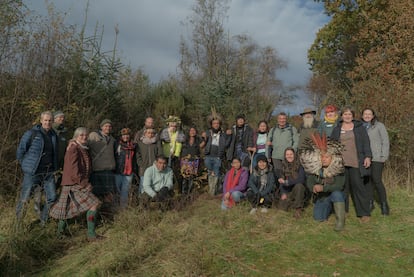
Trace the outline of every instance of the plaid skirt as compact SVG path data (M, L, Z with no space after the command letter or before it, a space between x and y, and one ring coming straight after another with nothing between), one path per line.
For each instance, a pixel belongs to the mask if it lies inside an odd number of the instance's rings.
M67 219L75 217L82 213L87 211L92 207L101 203L97 197L91 192L84 188L79 185L72 185L68 186L62 186L61 193L57 202L51 207L50 212L50 217L57 219Z

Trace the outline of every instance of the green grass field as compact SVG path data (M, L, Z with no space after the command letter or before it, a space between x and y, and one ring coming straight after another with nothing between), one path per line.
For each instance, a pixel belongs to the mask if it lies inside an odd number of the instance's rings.
M381 215L378 207L374 209L370 223L362 224L356 217L353 209L347 214L345 231L338 233L333 230L335 220L333 214L328 222L319 223L312 220L312 206L307 207L302 219L297 220L289 213L272 209L266 214L249 215L247 202L225 212L220 210L220 200L201 195L192 203L177 211L145 211L132 207L116 217L114 223L107 223L98 227L97 232L107 237L103 241L92 243L86 242L86 227L83 221L74 222L69 226L73 236L60 240L56 239L56 222L51 222L44 229L36 224L28 224L33 221L29 212L22 227L16 231L14 220L14 207L3 203L0 221L0 267L1 276L193 276L414 276L414 196L405 190L397 189L389 192L391 215L387 217Z

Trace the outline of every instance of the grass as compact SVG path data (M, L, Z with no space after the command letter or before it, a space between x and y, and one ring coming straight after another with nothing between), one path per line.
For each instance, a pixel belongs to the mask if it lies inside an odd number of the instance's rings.
M371 220L368 224L361 224L357 219L353 210L347 215L345 231L338 233L334 231L334 217L324 224L312 220L312 207L307 208L302 219L294 220L293 214L272 209L266 214L250 215L248 203L243 203L226 212L220 211L220 200L203 195L182 209L165 212L140 210L135 206L117 215L113 224L103 224L96 231L106 237L104 241L93 243L86 242L86 228L81 219L71 224L72 237L61 240L55 238L56 222L51 222L44 228L27 224L19 232L13 232L14 206L5 203L0 221L0 271L2 276L32 275L37 276L256 276L412 276L414 245L414 197L405 190L396 188L389 191L391 215L387 217L381 216L378 206L373 212ZM25 222L31 222L30 213Z

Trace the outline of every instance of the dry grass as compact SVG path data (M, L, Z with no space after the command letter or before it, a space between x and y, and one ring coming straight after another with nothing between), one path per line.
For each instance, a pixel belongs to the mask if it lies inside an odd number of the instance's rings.
M0 228L3 239L1 246L1 271L13 275L68 276L285 276L408 276L412 274L414 243L412 239L414 232L414 196L403 189L395 187L388 189L392 216L382 217L378 208L374 210L370 224L360 224L352 209L347 216L345 232L337 233L333 231L334 217L324 223L313 222L311 206L307 208L302 219L296 221L290 213L273 210L266 214L249 215L247 202L227 212L220 211L220 200L203 195L187 206L167 212L140 210L137 206L117 215L114 223L101 226L96 231L106 237L104 241L96 243L86 243L86 229L81 221L70 225L73 236L62 241L57 240L54 235L56 224L51 222L45 229L36 227L29 230L26 224L24 236L12 235L7 231L14 216L13 207L6 205L3 210L3 216L0 220Z

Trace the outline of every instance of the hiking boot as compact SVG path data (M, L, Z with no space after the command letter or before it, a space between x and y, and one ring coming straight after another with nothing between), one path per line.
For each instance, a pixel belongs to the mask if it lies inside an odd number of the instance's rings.
M262 207L264 208L261 208L261 213L268 213L268 209L266 207Z
M257 208L252 208L249 213L249 214L253 215L256 214L257 210Z
M381 211L382 215L384 215L388 216L390 212L389 209L388 203L386 202L382 202L381 205Z

